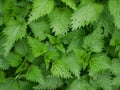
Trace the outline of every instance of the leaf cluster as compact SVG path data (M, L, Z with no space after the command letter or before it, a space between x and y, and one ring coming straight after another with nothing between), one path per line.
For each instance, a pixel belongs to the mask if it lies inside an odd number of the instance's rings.
M120 90L120 4L120 0L0 0L0 90Z

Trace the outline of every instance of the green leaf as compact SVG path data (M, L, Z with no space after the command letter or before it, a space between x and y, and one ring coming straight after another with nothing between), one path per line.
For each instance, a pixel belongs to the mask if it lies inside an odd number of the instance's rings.
M27 68L27 66L26 61L23 61L22 63L17 69L15 73L18 74L16 73L20 73L26 70Z
M31 23L30 26L33 33L36 38L39 38L39 40L43 40L48 36L46 34L50 32L49 24L47 19L46 18L46 17L42 18L41 18L37 21Z
M10 66L8 61L3 57L0 56L0 68L4 70L7 70L9 67Z
M89 63L89 59L90 59L91 52L88 52L82 49L74 49L75 56L77 57L77 62L78 60L79 65L81 65L84 70L86 69Z
M102 12L103 6L101 4L93 3L89 3L87 4L75 11L75 12L72 17L72 26L73 30L77 30L75 29L80 28L83 26L84 28L84 26L92 23L98 19L101 12Z
M66 64L61 60L56 60L52 65L51 71L53 75L54 76L64 78L71 78L72 77L70 71L69 73L69 69L68 69Z
M27 17L26 16L29 12L30 7L29 3L25 2L26 1L22 1L18 3L18 1L16 6L18 7L13 8L13 15L20 19L23 18Z
M0 26L3 25L3 21L4 9L4 2L1 0L0 1Z
M40 42L39 40L32 37L28 37L28 44L30 45L32 52L35 57L37 57L43 54L47 51L47 46L45 44Z
M27 39L23 39L19 41L15 44L14 48L16 53L17 52L19 54L21 54L19 55L26 58L24 59L30 62L32 62L35 58L32 53L31 50L31 49L27 42Z
M53 60L56 60L56 58L59 58L59 54L56 48L55 48L50 45L48 47L48 51L45 55L45 59L44 60L46 65L46 69L49 69L51 65L50 66L50 62Z
M62 79L55 77L50 76L46 76L45 81L45 83L41 85L41 84L34 87L32 87L36 90L47 90L52 89L50 90L57 89L59 87L61 87L64 83L62 80Z
M83 79L78 79L80 80L77 79L75 80L74 80L70 86L70 89L68 90L95 90L87 81Z
M4 44L6 39L2 33L0 33L0 55L4 55L4 51L5 53L4 48L3 44Z
M80 6L83 5L91 3L94 3L96 1L94 0L81 0Z
M49 44L48 47L48 52L46 52L46 56L47 58L52 60L55 61L58 59L60 59L61 56L59 52L56 47L52 46L54 45Z
M113 19L112 19L108 9L107 6L108 5L104 6L104 9L101 15L96 24L93 25L97 25L103 28L104 32L104 36L109 36L107 35L112 34L113 29L114 31L114 26Z
M120 76L115 76L117 77L114 77L112 82L113 86L118 87L120 86Z
M71 40L69 44L67 52L68 51L69 52L75 49L79 49L82 48L82 44L83 46L85 32L82 30L78 30L74 31L68 34L68 38L65 38L68 40L69 37L70 39ZM73 38L73 36L74 36L74 37Z
M19 90L34 90L32 88L34 84L27 81L18 80Z
M52 0L34 0L33 3L32 11L31 11L30 15L29 22L36 20L41 17L48 14L53 10L54 6L54 1Z
M49 42L52 44L57 44L61 43L61 37L58 36L56 37L49 34L47 35L49 39Z
M120 68L119 70L120 66L120 59L116 58L115 57L112 61L111 69L112 73L116 75L120 75Z
M67 5L74 10L78 9L76 8L76 4L74 0L60 0Z
M102 32L103 32L101 28L98 27L97 29L93 31L93 33L85 37L83 47L87 50L89 50L93 52L101 52L104 46L103 36Z
M58 45L57 43L56 48L63 53L65 53L66 50L65 49L62 43L59 44Z
M5 53L4 56L7 56L8 52L9 53L13 46L16 40L17 41L18 39L22 39L25 35L26 33L26 25L25 21L20 22L16 20L11 19L8 23L4 30L5 31L3 31L7 38L5 44L4 45L5 49Z
M6 82L2 84L0 84L0 90L9 90L7 89L12 90L19 90L19 87L16 80L11 78L8 78Z
M0 2L0 14L3 14L4 12L4 1L2 0Z
M94 86L98 88L96 89L101 88L105 90L113 90L112 87L112 80L109 72L105 72L107 73L100 73L96 76L98 77L92 76L93 78L93 83L94 81L93 85L95 83L96 86Z
M108 5L110 12L114 19L115 26L119 29L120 29L120 23L119 25L120 21L120 4L119 6L120 0L109 0Z
M49 14L48 18L49 16L51 28L54 29L51 31L55 32L55 35L64 35L66 33L68 33L66 32L70 29L68 28L71 20L70 21L71 15L71 10L68 8L56 8Z
M33 90L31 89L33 85L29 82L25 81L18 80L11 78L7 78L7 81L4 83L0 84L0 90Z
M22 40L17 42L14 47L16 52L22 56L22 57L27 55L30 51L30 48L28 44L27 45L27 40L26 39L22 39Z
M101 75L102 76L98 77L96 82L98 82L98 85L104 89L105 90L113 90L112 87L112 81L110 75L109 74L103 75L105 74Z
M70 54L66 55L62 58L63 62L65 62L65 63L70 71L71 72L78 78L80 77L80 74L81 66L78 64L77 59L73 53L68 53Z
M6 81L4 73L1 69L0 71L0 83L4 83Z
M110 63L110 58L107 56L103 54L104 55L98 54L96 55L94 55L90 60L90 73L93 72L98 73L103 71L108 70L110 69L111 61Z
M38 68L38 66L33 66L35 65L31 66L31 67L27 72L25 75L27 80L34 81L32 82L37 82L41 84L45 83L44 82L44 78L42 74L41 69Z
M9 53L6 57L7 62L8 61L11 66L12 67L16 67L21 64L22 59L20 55L16 53L11 53L13 52Z
M116 29L115 29L112 34L112 39L110 40L110 44L111 46L120 45L120 37L119 39L120 35L120 31Z

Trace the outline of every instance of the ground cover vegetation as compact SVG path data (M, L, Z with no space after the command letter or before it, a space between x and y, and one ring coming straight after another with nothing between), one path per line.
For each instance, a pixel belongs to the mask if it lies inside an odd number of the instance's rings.
M62 90L120 90L120 28L120 0L0 0L0 90Z

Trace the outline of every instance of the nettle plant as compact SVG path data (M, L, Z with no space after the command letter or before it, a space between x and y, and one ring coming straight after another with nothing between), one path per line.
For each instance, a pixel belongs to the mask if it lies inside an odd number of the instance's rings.
M120 0L0 0L0 90L52 90L56 89L57 90L120 90Z

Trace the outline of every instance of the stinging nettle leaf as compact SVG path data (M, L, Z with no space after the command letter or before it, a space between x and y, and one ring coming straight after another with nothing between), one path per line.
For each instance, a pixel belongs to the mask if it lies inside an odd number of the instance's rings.
M16 43L14 48L16 52L22 56L22 57L27 55L30 51L30 48L28 44L27 45L27 40L25 39L21 39L23 40L19 41Z
M33 3L33 5L31 13L29 18L29 22L28 23L30 23L32 21L36 20L41 17L47 14L48 14L53 10L54 6L54 1L52 0L34 0Z
M97 25L103 28L104 28L104 36L106 36L106 37L110 34L111 34L114 29L113 17L112 19L111 16L107 7L108 6L104 6L104 9L96 24L93 25Z
M61 78L54 77L49 75L50 76L46 76L45 79L45 83L41 85L41 84L34 87L32 87L36 90L50 90L48 89L52 90L57 88L63 85L64 83Z
M114 76L112 83L113 86L118 87L120 86L120 76L119 75L115 77Z
M95 90L86 80L82 79L77 79L75 80L74 80L70 86L69 90Z
M74 10L78 9L76 8L76 4L74 0L60 0L67 5Z
M8 78L6 82L1 84L0 85L0 90L9 90L7 89L12 90L19 90L19 88L18 84L16 80L12 78Z
M93 79L95 84L93 85L97 85L95 87L99 88L103 88L105 90L113 90L112 87L112 80L110 75L111 74L107 72L105 73L100 73L96 76L98 77L96 79L94 74L92 77L94 77L91 79Z
M47 47L46 44L40 42L39 40L29 36L28 39L28 44L30 45L32 52L35 57L37 57L43 54L47 51Z
M50 31L50 29L48 21L46 17L42 18L40 18L40 19L36 21L31 23L30 26L32 33L33 31L34 36L40 40L44 40L47 36L47 35Z
M76 30L70 33L68 33L68 37L67 40L68 42L68 38L72 38L69 40L71 40L69 45L68 48L67 52L69 52L73 50L74 49L78 49L82 47L84 39L85 33L83 30Z
M78 64L77 59L73 53L71 53L62 58L63 61L67 66L71 73L72 72L78 79L80 76L80 74L81 66Z
M120 59L116 58L115 57L112 61L112 64L110 70L111 68L112 73L116 75L120 75L120 68L119 70L120 66Z
M7 78L6 82L1 84L0 85L0 90L33 90L31 89L33 85L29 82L27 81L15 80L17 79L11 78Z
M98 19L101 12L102 12L103 8L104 7L100 4L92 3L88 3L90 4L85 5L79 9L75 11L75 12L72 17L72 26L73 30L77 30L75 29L80 28L83 26L84 28L84 26L92 23Z
M26 70L27 68L27 64L25 60L24 60L21 65L17 68L15 73L17 74L22 72Z
M52 66L51 71L53 75L54 76L64 78L71 78L72 77L70 72L69 71L69 70L66 65L62 60L58 60L54 62Z
M70 9L68 8L56 8L48 15L50 22L51 27L53 30L51 31L55 32L55 35L65 35L63 34L67 33L68 29L69 31L69 26L71 19L70 21L71 13L72 13Z
M119 30L120 28L120 4L119 6L120 0L109 0L108 2L108 6L111 14L113 17L115 25Z
M89 63L90 56L91 52L88 52L82 49L74 49L75 56L77 57L77 62L78 60L79 65L81 65L84 71L86 69Z
M0 71L0 83L4 83L6 81L4 73L1 69Z
M3 44L4 44L6 40L6 36L5 38L4 36L1 32L0 34L0 55L4 55L4 51L5 52Z
M108 70L110 69L111 61L110 63L110 58L108 56L104 55L96 54L98 55L93 56L90 60L90 73L93 72L98 73L103 71Z
M104 46L103 36L102 32L103 33L102 29L98 27L97 28L97 29L93 31L93 33L85 37L83 47L87 50L89 50L93 52L101 52Z
M9 67L10 66L8 61L3 57L0 56L0 69L5 70L7 70Z
M9 53L6 57L7 62L8 61L11 66L12 67L16 67L21 64L22 59L20 55L16 53L11 53L13 52Z
M33 66L35 65L31 66L31 67L27 72L25 75L27 80L34 81L32 82L37 82L41 84L45 83L44 82L44 79L41 69L38 68L38 66Z
M120 45L120 30L116 29L115 29L112 34L112 39L110 40L110 44L111 46Z
M21 22L20 22L16 20L11 19L8 23L3 32L4 32L4 33L7 38L6 37L6 42L4 43L5 51L4 56L7 56L8 52L9 53L13 46L16 40L17 42L18 39L22 39L26 34L26 25L25 21Z

